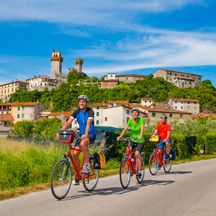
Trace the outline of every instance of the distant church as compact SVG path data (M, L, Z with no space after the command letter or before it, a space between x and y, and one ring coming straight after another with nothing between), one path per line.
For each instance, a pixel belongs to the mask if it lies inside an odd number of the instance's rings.
M79 73L83 72L82 71L82 67L84 62L83 59L79 58L76 59L75 64L75 68L69 67L68 69L68 73L64 74L62 72L62 65L63 59L62 55L60 51L53 50L52 53L52 55L50 59L51 63L51 78L54 79L55 79L59 82L57 83L67 82L67 77L69 72L73 70L75 70Z

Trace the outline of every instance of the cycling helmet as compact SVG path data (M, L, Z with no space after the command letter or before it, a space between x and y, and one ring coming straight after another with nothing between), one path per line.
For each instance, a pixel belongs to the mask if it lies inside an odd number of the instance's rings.
M167 115L164 113L163 113L160 118L164 118L167 119Z
M139 114L140 112L139 108L135 107L131 109L131 114L133 111L137 111Z
M89 102L88 96L84 95L80 95L78 98L78 102L80 99L86 100L84 101Z

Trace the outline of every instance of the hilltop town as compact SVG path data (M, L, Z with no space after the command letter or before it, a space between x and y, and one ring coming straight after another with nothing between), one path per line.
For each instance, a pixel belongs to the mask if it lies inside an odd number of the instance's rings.
M172 70L160 68L147 76L136 74L128 74L106 73L100 80L97 78L89 78L83 71L84 60L80 58L75 59L75 67L69 67L67 72L62 71L63 58L61 52L53 50L50 60L51 64L50 76L44 75L38 75L24 80L18 80L0 85L0 123L0 130L2 134L7 134L14 123L25 120L33 120L56 117L64 120L69 117L73 108L76 103L76 96L85 90L85 94L90 94L91 104L95 112L95 124L98 126L105 126L118 128L122 128L125 124L130 116L130 110L134 107L139 107L141 111L141 115L144 116L149 124L155 122L163 112L169 116L170 121L183 121L188 118L195 117L209 116L215 118L214 111L202 104L199 98L190 98L188 93L185 98L183 92L192 91L197 88L202 82L200 75ZM58 96L61 91L65 91L65 94ZM136 87L140 94L135 94ZM101 92L100 96L96 97L97 93ZM156 91L151 94L147 91ZM113 116L118 116L118 118L113 118ZM167 94L168 89L171 93ZM70 96L67 92L71 92ZM110 94L109 98L106 94Z

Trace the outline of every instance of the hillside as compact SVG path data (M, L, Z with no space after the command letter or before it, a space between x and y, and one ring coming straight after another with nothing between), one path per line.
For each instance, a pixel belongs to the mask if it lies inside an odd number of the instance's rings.
M179 88L168 82L160 78L154 78L150 75L151 76L145 76L143 80L133 84L129 84L123 83L119 84L116 88L112 89L100 89L98 83L85 85L81 82L85 81L90 78L76 79L70 79L68 83L63 83L58 87L49 91L50 90L38 91L18 91L11 95L10 102L17 102L38 101L43 103L47 109L54 111L62 111L70 110L72 106L76 106L78 95L83 94L88 95L92 103L109 100L122 100L126 99L130 100L134 102L139 102L141 97L148 97L152 98L157 102L166 102L168 98L189 98L196 99L200 100L201 104L201 112L212 112L216 113L216 90L210 81L206 80L194 88L184 88L186 89ZM77 87L77 84L80 80L80 83Z

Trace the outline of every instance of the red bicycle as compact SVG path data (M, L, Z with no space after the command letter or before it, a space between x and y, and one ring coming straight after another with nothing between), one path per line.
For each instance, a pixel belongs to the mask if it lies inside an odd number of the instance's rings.
M83 182L83 185L86 190L90 192L94 190L98 182L99 178L99 169L95 169L94 166L94 158L90 157L90 161L91 173L89 174L82 174L78 169L74 161L74 158L72 152L74 150L78 151L72 145L73 141L81 138L77 137L76 133L74 131L70 130L59 131L59 140L61 143L68 144L68 150L67 154L64 154L63 159L57 162L53 169L51 176L51 191L54 197L58 199L62 199L66 197L66 196L70 190L72 183L72 171L71 164L73 167L75 172L78 179ZM82 161L82 167L84 163L84 157ZM80 149L79 152L83 152Z
M122 141L126 141L128 144L128 146L127 147L120 165L120 180L121 186L125 189L129 186L131 178L135 173L136 176L137 172L137 164L135 156L135 151L132 150L130 138L124 138L120 140ZM144 164L144 152L142 152L141 155L141 164L142 168L141 171L141 175L136 177L138 183L141 184L144 182L145 169Z
M164 150L159 148L158 145L159 144L153 144L155 145L152 153L150 156L149 161L149 170L152 175L156 175L159 169L161 169L162 166L165 172L165 173L169 173L171 169L172 165L171 161L170 159L166 161L165 162L164 157L166 153L166 151ZM165 146L165 143L164 144Z

